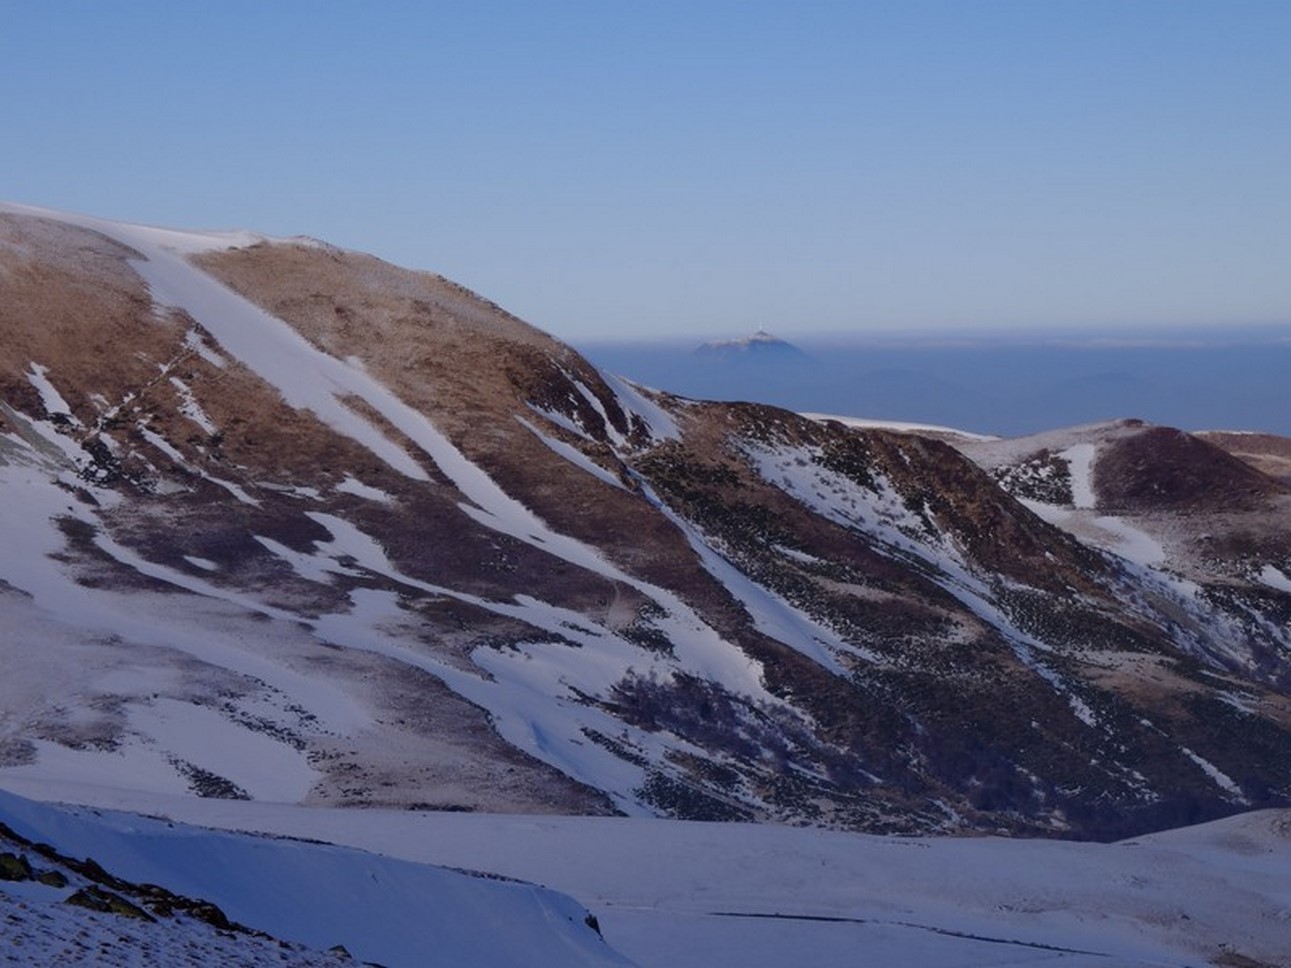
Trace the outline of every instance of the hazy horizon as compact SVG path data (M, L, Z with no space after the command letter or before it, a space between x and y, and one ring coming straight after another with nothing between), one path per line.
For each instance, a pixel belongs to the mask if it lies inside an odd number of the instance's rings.
M947 426L973 432L1012 436L1107 420L1135 418L1188 430L1236 430L1291 435L1291 397L1287 390L1287 374L1291 372L1291 327L1257 327L1239 330L1211 326L1148 340L1135 332L1052 335L996 334L956 340L935 333L925 337L793 339L803 355L787 359L700 357L694 352L702 340L580 341L574 345L597 365L655 388L703 399L743 400L778 405L795 411Z
M982 326L951 329L904 327L872 327L838 331L784 328L769 324L683 335L589 335L567 341L576 346L638 346L694 349L711 342L745 339L760 331L802 349L838 346L885 345L968 347L984 345L1037 345L1099 348L1120 346L1124 347L1203 348L1222 345L1260 343L1291 344L1291 320L1235 325L1222 323L1168 324L1125 326L1116 325L1018 328Z

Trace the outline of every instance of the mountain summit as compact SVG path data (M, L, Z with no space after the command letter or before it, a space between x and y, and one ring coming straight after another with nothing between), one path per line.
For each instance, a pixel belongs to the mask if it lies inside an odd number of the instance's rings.
M851 425L762 406L676 399L597 370L571 349L451 281L313 241L153 229L10 205L0 207L0 517L0 774L55 789L102 782L144 791L294 802L468 810L639 814L802 823L879 831L995 830L1105 838L1288 801L1291 782L1291 488L1250 459L1179 431L1125 420L1006 442Z
M708 359L768 362L806 360L807 355L798 347L759 328L752 336L736 339L708 341L696 348L694 355Z

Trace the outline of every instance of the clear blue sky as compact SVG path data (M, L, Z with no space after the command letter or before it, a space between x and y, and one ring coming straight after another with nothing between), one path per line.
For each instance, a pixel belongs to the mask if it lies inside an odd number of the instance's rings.
M314 236L453 277L563 338L730 334L763 326L781 334L885 329L1291 323L1291 0L837 2L397 2L0 0L0 198L136 221Z

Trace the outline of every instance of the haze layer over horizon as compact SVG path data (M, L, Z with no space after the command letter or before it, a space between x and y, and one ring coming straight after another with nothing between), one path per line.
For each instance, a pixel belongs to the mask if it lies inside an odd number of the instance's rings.
M282 235L306 234L450 276L565 340L722 334L767 327L785 336L904 327L944 331L1291 323L1291 123L1291 77L1282 42L1291 32L1291 6L1278 2L875 2L862 4L660 3L642 7L588 3L305 4L52 3L9 5L0 28L0 88L8 94L0 193L16 201L180 228L247 228Z

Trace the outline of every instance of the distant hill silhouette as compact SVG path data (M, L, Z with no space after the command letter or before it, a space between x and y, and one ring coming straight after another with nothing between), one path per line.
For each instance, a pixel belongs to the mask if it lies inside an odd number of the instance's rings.
M707 360L766 363L807 362L809 356L796 346L759 328L753 335L737 339L707 341L694 350L694 356Z

